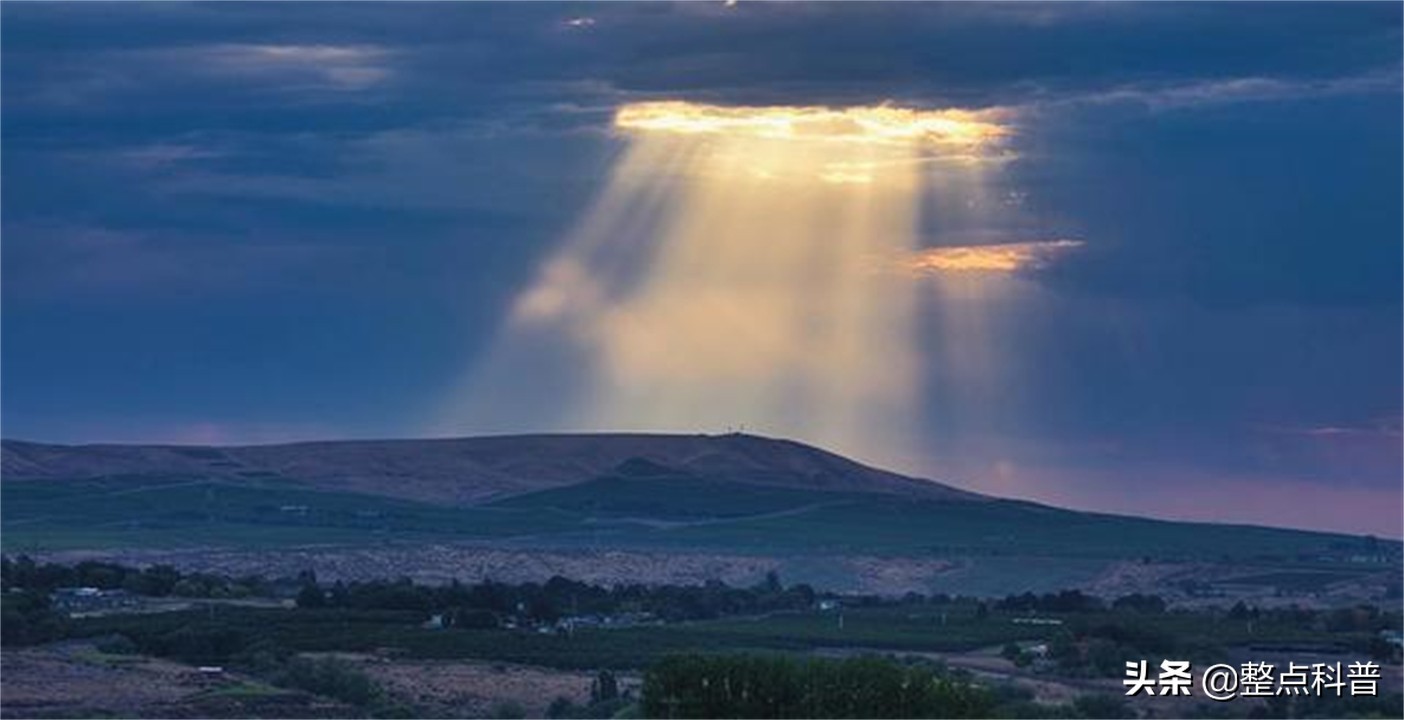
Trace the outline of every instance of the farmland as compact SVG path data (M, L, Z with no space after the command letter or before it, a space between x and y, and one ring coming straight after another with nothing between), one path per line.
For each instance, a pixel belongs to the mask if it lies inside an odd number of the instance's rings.
M90 563L69 568L23 562L6 564L6 698L22 698L19 707L64 714L82 705L133 714L195 711L211 716L290 712L387 715L432 713L500 715L509 710L567 712L625 708L638 699L639 679L674 658L789 657L873 657L930 668L949 683L974 683L986 708L1022 702L1017 711L1085 716L1102 702L1125 715L1117 680L1126 660L1180 657L1202 665L1264 654L1300 657L1304 650L1346 660L1370 659L1386 666L1384 703L1398 702L1398 654L1379 640L1381 631L1399 631L1399 614L1367 606L1338 610L1231 608L1168 611L1156 597L1128 596L1109 604L1076 591L986 599L936 594L889 598L816 594L805 586L784 586L773 576L757 586L593 586L559 579L543 584L422 586L407 582L319 583L314 579L231 578L182 574L166 567L141 570ZM156 593L108 611L65 615L46 609L44 588L74 581ZM123 696L122 705L43 681L44 668L73 664L61 677L146 677L147 695ZM591 690L606 671L631 693L607 701ZM142 605L185 592L187 605L145 611ZM193 667L216 666L229 675L201 684ZM784 672L849 672L838 666Z

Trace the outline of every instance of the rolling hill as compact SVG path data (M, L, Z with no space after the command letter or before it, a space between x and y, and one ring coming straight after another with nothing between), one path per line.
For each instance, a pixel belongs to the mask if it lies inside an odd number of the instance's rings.
M317 490L361 493L450 505L473 505L503 497L586 481L606 474L629 460L643 461L705 478L808 490L886 493L941 500L976 500L981 496L929 481L916 479L868 467L831 453L795 442L742 435L557 434L444 439L322 442L223 447L164 445L55 445L6 440L0 457L0 479L18 481L130 476L189 476L237 482L253 479L283 478Z
M779 558L800 576L843 583L833 558L906 559L922 567L919 586L957 589L1049 587L1102 576L1115 563L1166 563L1252 566L1259 575L1293 567L1354 577L1397 567L1399 544L1343 535L1261 527L1174 522L1075 511L981 495L876 469L797 442L733 435L542 435L433 440L324 442L232 447L103 445L65 446L5 440L0 488L5 553L157 551L195 553L261 553L251 566L273 563L276 553L313 548L361 553L389 547L419 563L412 547L480 548L520 553L649 553L676 556ZM459 552L434 572L450 575L465 562ZM869 569L879 574L901 563L879 561ZM1381 564L1348 564L1361 554Z

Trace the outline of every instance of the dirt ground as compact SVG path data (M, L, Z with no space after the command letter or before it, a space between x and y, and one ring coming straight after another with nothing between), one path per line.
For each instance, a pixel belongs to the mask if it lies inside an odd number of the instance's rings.
M189 668L162 661L142 658L107 658L85 643L34 648L6 649L0 658L0 710L6 717L58 713L88 709L131 711L153 704L176 702L201 690L198 677Z
M88 642L66 642L37 647L7 648L0 656L0 718L27 718L106 716L129 717L358 717L362 711L317 696L274 688L253 678L226 672L215 678L203 677L195 667L148 657L104 654ZM493 717L513 705L528 717L543 717L552 700L562 697L581 705L589 702L593 674L516 665L468 661L424 661L356 654L335 654L340 658L354 663L394 696L412 704L429 717ZM620 690L637 694L641 678L623 673L619 678Z
M518 665L469 661L424 661L399 659L391 660L375 656L338 654L340 658L354 662L388 691L421 708L431 715L442 717L491 717L506 706L515 705L529 717L542 717L555 698L565 698L578 705L588 704L594 674ZM618 677L621 690L637 694L641 679L624 673Z
M111 716L122 717L343 717L356 714L352 708L302 693L279 690L245 677L227 672L216 678L203 677L196 668L153 658L99 653L90 642L69 642L29 648L7 648L0 656L0 718L25 718Z

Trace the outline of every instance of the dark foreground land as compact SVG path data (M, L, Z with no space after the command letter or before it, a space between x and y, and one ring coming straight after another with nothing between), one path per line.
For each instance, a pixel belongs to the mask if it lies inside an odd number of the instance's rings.
M557 578L544 583L419 586L409 582L323 583L310 576L276 579L186 574L169 567L139 569L95 563L61 566L5 559L3 666L0 670L0 713L7 717L132 716L136 717L685 716L798 717L1400 717L1399 612L1364 606L1326 611L1248 607L1174 609L1157 596L1129 595L1107 602L1077 591L987 599L915 594L896 599L823 593L771 577L755 586L597 586ZM1187 659L1199 670L1217 662L1376 663L1381 670L1377 694L1369 697L1275 697L1212 703L1196 690L1190 697L1124 697L1125 661Z

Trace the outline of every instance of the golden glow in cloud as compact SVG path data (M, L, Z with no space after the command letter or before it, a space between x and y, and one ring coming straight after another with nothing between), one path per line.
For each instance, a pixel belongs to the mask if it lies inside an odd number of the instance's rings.
M884 105L837 108L818 106L782 106L748 107L699 104L681 101L631 103L619 109L615 117L615 126L622 130L787 140L885 145L934 149L955 149L969 153L992 145L1008 134L1008 129L998 122L999 111L921 110Z
M1082 241L1062 239L1060 240L963 246L932 247L911 254L903 264L906 269L918 274L955 272L1012 272L1027 268L1036 268L1047 264L1063 253L1082 247Z

